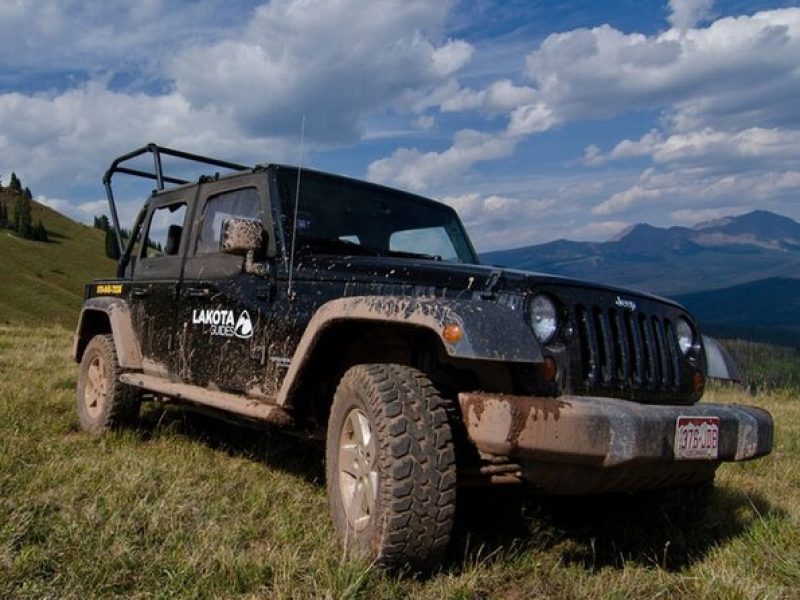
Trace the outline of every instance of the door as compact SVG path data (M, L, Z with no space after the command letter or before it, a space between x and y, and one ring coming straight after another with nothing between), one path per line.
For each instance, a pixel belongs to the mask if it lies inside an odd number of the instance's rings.
M187 354L187 369L184 373L185 380L196 385L255 396L270 397L276 392L267 379L267 348L269 341L273 279L271 275L245 272L243 257L219 252L222 222L231 217L261 221L268 233L273 231L267 208L266 188L263 177L252 177L231 183L222 181L204 184L200 194L198 216L195 220L182 283L178 323L180 344L191 349ZM256 259L269 265L265 256Z
M181 367L180 356L175 351L175 328L177 313L179 285L188 220L188 204L182 196L168 194L152 201L145 222L132 278L130 301L134 326L137 333L144 360L143 367L146 373L176 379Z

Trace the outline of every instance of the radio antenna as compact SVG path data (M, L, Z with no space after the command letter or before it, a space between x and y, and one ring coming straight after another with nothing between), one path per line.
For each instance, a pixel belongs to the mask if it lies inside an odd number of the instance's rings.
M289 261L288 278L287 293L290 299L293 297L293 293L292 282L294 265L296 233L297 229L298 212L302 166L304 147L305 113L301 120L300 141L296 188L294 207L294 214L292 232L291 247Z

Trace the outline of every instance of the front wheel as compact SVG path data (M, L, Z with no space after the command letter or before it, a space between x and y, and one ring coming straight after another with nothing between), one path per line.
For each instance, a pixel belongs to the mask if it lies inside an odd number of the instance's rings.
M328 424L326 451L327 490L334 525L347 550L387 567L412 566L422 568L429 566L442 556L450 538L455 510L456 482L455 454L445 403L426 376L413 368L392 364L365 364L352 367L343 376L336 391Z
M112 335L96 335L88 344L82 358L77 389L77 411L81 428L88 432L95 433L129 424L135 421L139 414L140 404L137 390L125 385L118 380L121 372Z

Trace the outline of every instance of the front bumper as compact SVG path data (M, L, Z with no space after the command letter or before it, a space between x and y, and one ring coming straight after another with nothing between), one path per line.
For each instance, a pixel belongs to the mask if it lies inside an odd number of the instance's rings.
M502 456L520 464L522 478L554 493L581 493L591 491L622 491L679 485L709 478L721 462L749 460L768 454L772 450L773 430L772 417L768 412L755 407L699 403L691 406L651 405L604 397L561 396L556 398L519 396L479 393L460 393L459 400L468 436L483 454ZM719 418L718 455L716 459L676 459L674 448L677 418L682 416ZM576 480L573 485L567 482L573 475Z

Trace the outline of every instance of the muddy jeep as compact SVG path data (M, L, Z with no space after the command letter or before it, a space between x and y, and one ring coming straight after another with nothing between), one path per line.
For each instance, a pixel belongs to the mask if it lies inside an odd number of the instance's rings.
M285 428L325 441L327 488L333 524L347 548L386 566L428 566L439 560L449 541L459 489L468 486L525 485L542 494L589 494L680 488L709 484L721 462L750 460L771 452L772 418L759 408L699 403L708 376L727 375L717 347L707 344L690 314L676 302L639 292L540 274L483 266L453 209L416 195L343 177L274 164L250 167L151 145L115 159L104 178L116 236L117 277L88 283L71 356L81 364L76 405L82 428L97 433L135 420L142 400L175 402L224 418ZM119 173L152 179L157 188L144 204L127 239L122 238L111 182ZM173 163L224 169L223 173L190 181L164 172L163 158ZM137 164L152 157L153 171Z

